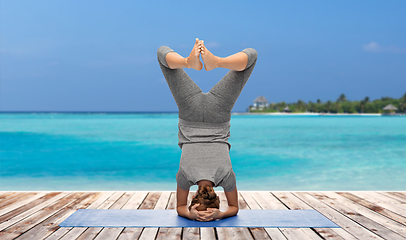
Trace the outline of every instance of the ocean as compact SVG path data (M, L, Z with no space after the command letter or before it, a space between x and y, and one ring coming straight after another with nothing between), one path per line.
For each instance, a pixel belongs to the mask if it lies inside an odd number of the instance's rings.
M0 113L0 191L7 191L100 191L121 190L176 191L175 175L178 169L181 150L177 144L177 130L178 115L174 113L133 113L129 114L99 113ZM350 116L309 116L233 115L231 121L230 154L237 181L238 190L261 191L347 191L351 190L398 191L406 191L406 117Z

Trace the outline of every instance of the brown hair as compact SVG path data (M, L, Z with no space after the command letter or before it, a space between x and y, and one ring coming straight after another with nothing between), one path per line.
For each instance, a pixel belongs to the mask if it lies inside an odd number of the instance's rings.
M215 208L219 209L220 201L219 203L219 198L215 192L214 191L213 187L206 185L202 186L200 185L197 192L197 195L193 198L191 203L189 207L189 211L190 211L192 206L196 204L201 204L195 209L198 211L204 211L208 208Z

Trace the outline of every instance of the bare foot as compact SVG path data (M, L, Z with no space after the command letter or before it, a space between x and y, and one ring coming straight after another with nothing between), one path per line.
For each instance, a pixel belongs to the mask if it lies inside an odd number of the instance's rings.
M218 67L218 65L219 57L218 57L214 55L204 46L204 42L202 40L202 46L203 46L201 50L202 60L203 58L204 66L206 71L209 71L213 69Z
M203 65L200 60L200 54L202 41L198 41L200 40L197 38L196 39L195 44L189 56L188 58L187 56L187 66L188 68L192 68L196 70L201 70L203 67Z

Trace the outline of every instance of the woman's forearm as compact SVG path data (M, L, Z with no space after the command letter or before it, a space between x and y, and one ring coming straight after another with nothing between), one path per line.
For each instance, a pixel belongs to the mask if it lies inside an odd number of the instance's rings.
M227 210L223 212L220 211L219 218L220 219L231 217L237 215L238 211L239 211L238 207L233 206L229 206Z
M186 205L182 205L184 206L179 206L177 207L177 211L178 215L183 217L191 219L190 213L189 210L188 210Z

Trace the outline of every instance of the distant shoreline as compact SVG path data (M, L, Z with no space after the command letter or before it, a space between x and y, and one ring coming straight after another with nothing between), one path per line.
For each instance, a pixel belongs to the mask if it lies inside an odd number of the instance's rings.
M406 114L397 113L393 114L377 113L286 113L275 112L271 113L231 113L234 115L264 115L283 116L367 116L406 116Z
M366 116L364 117L373 116L406 116L406 114L398 113L391 114L371 113L312 113L284 113L278 112L264 113L258 112L254 113L246 112L232 112L231 115L259 115L282 116ZM172 111L164 112L132 112L128 111L124 112L104 111L105 112L99 111L0 111L0 115L3 114L178 114L178 112L170 112Z

